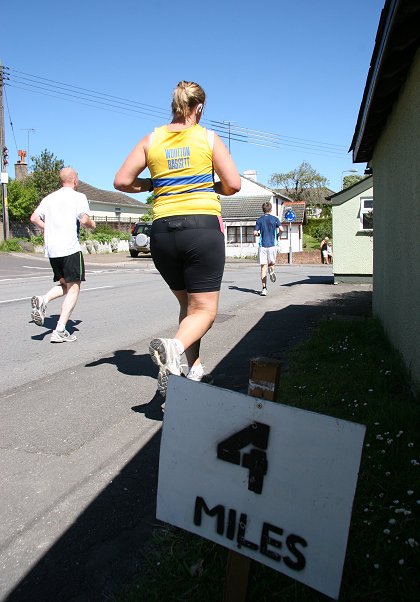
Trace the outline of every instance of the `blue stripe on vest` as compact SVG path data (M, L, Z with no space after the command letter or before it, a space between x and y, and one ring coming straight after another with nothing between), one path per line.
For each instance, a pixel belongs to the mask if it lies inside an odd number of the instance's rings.
M155 199L166 196L173 196L179 194L186 194L198 192L215 192L214 188L212 187L208 187L210 188L202 188L186 190L181 192L182 191L177 191L158 194L155 193L154 198Z
M158 188L166 186L179 186L183 185L204 183L213 182L213 176L210 172L210 174L197 175L191 176L187 176L175 178L156 178L152 180L154 188Z

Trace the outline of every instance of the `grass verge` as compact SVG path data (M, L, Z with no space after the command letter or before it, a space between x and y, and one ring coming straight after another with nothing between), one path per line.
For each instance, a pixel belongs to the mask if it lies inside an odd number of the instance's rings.
M282 403L365 424L367 429L351 524L340 598L340 602L417 602L419 593L418 570L420 534L418 524L420 505L419 400L414 397L409 387L407 375L398 355L386 339L379 322L370 318L356 321L334 320L323 322L312 338L291 352L288 372L282 376L280 399ZM138 580L118 597L119 602L166 602L170 601L217 602L222 600L227 552L219 546L176 528L166 526L156 530ZM257 563L253 563L248 590L248 602L305 602L326 601L325 596Z

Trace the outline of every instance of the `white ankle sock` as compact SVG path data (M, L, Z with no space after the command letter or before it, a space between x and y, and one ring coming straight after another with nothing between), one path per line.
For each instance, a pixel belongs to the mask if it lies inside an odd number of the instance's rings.
M190 373L194 374L198 376L202 376L204 373L204 368L202 364L201 363L193 366L188 366L188 373Z
M185 349L184 348L183 344L178 339L174 338L175 345L180 355L182 355L183 354Z
M65 329L65 324L63 325L62 323L58 322L57 325L56 330L60 332L63 332Z

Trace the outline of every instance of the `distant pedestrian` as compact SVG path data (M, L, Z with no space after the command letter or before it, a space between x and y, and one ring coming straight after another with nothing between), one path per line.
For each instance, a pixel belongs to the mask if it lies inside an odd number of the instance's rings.
M283 231L283 228L278 217L271 215L272 205L269 201L262 204L263 215L256 221L254 232L254 237L259 236L258 259L261 271L261 279L262 285L261 296L267 296L267 272L272 282L276 282L275 265L278 251L277 242L279 233Z
M327 254L328 264L332 264L333 254L332 245L330 241L329 241L327 245Z
M328 249L329 237L324 237L324 238L321 242L320 246L321 256L321 263L326 264L328 264Z
M84 262L78 235L78 222L85 227L93 229L97 226L89 216L89 207L86 195L76 192L78 184L78 175L74 169L67 167L60 170L60 180L62 187L58 190L46 196L32 214L30 219L32 223L44 231L45 256L49 258L54 275L53 280L58 283L45 294L40 296L36 295L31 298L32 311L31 316L34 322L39 326L43 325L48 303L57 298L65 296L56 328L51 334L51 342L55 343L70 342L76 341L77 337L66 330L66 325L75 306L79 295L81 282L85 280L85 273Z

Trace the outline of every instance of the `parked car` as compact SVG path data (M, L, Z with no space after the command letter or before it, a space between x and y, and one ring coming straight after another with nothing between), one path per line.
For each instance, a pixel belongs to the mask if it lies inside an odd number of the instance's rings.
M131 234L129 241L129 250L131 257L138 257L139 253L147 254L150 253L150 242L151 222L139 222L134 225L132 229Z

